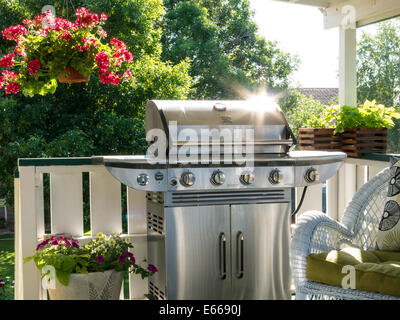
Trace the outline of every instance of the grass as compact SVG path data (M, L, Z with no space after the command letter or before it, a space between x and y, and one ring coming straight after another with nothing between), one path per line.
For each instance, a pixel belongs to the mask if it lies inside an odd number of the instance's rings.
M14 291L13 287L14 275L14 240L2 240L5 239L9 239L15 237L11 234L7 235L1 235L0 238L0 279L5 281L5 286L2 288L0 288L0 300L14 300Z

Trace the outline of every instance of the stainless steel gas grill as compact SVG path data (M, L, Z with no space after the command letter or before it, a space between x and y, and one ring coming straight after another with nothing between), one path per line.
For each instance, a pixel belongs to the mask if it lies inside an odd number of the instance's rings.
M154 151L165 141L166 152L160 149L147 156L113 156L100 158L111 174L120 181L134 189L146 191L148 261L158 267L159 272L149 279L149 293L157 299L289 299L291 281L289 259L290 230L293 187L307 186L327 181L340 167L346 157L345 153L327 152L301 152L291 151L296 141L280 108L269 102L262 104L249 101L150 101L147 106L146 117L146 130L150 141L149 150ZM167 139L155 135L165 131Z

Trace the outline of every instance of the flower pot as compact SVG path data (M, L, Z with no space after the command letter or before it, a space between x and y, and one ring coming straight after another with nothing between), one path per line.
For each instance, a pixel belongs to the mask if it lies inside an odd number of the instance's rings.
M55 289L48 289L50 300L119 300L121 292L124 272L118 272L114 270L108 270L104 272L96 272L85 274L71 274L68 286L63 286L56 278L56 285Z
M75 83L88 82L90 78L90 75L86 76L84 76L77 71L72 66L68 65L64 70L63 73L69 74L68 76L64 77L65 76L60 76L58 79L60 83Z

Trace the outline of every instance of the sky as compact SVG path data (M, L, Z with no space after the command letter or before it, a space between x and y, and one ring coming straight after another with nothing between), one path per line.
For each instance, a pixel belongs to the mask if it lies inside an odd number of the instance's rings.
M315 7L269 0L250 0L251 7L255 13L255 20L259 28L258 33L268 40L277 40L280 48L290 53L298 56L301 62L299 69L292 77L295 86L307 88L313 87L324 88L338 88L339 28L323 29L323 16L319 9ZM367 32L372 31L366 26L363 30ZM362 32L358 31L358 36Z

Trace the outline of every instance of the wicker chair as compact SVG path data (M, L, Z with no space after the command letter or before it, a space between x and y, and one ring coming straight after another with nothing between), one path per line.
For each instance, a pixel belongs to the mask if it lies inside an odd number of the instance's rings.
M374 293L341 288L311 281L306 279L306 265L307 255L311 253L318 253L341 248L345 244L351 244L365 250L374 249L377 230L382 214L388 188L389 174L389 167L381 172L361 187L347 207L340 223L334 220L325 214L317 211L309 211L300 216L293 231L290 262L296 291L296 299L369 299L374 300L378 299L391 300L400 298Z

